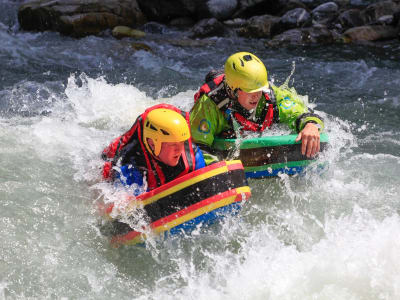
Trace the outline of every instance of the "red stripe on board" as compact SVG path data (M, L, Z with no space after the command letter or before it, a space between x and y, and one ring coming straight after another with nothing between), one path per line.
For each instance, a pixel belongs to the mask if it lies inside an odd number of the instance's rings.
M113 245L118 245L123 244L133 239L142 233L138 232L132 230L128 233L124 235L119 236L115 236L111 239L110 243Z
M185 215L197 210L212 203L214 203L233 195L237 193L235 188L224 192L220 194L215 195L211 197L196 203L179 211L168 216L158 220L150 224L151 228L155 228L161 226L174 220ZM236 197L235 202L238 201Z
M241 164L243 163L234 163L236 164L231 164L227 166L227 167L229 171L239 169L244 169L243 165Z
M150 224L150 227L153 229L159 227L183 216L199 209L210 204L217 202L233 195L237 193L236 189L232 189L220 194L213 196L202 201L192 205L179 211L168 216L158 220ZM137 237L140 233L135 231L131 231L124 235L114 237L112 240L112 243L116 242L123 243L133 239L133 238ZM236 197L234 202L238 202L243 200L242 192ZM250 193L246 192L245 193L247 200L250 196Z

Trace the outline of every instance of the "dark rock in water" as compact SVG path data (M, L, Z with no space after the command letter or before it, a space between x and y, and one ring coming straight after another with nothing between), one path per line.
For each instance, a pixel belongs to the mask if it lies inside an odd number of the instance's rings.
M99 33L104 30L113 28L119 25L124 25L134 27L145 23L146 19L138 7L136 0L107 0L103 1L97 0L66 0L62 1L44 0L37 0L27 2L19 7L18 16L20 27L24 30L43 31L48 30L57 31L63 34L78 37Z
M396 38L398 32L395 28L391 26L375 25L371 26L367 25L368 26L364 26L356 27L352 28L343 33L343 42L368 41L387 40Z
M364 25L364 21L361 15L361 11L358 9L351 9L343 12L339 15L338 20L342 27L346 29L354 27L356 27Z
M145 14L149 21L154 21L164 23L166 23L176 18L191 16L191 12L187 8L183 6L181 0L170 0L166 1L160 0L137 0L139 6L142 12Z
M393 15L399 8L400 10L400 4L392 1L382 1L384 2L380 2L373 4L370 5L362 11L362 16L364 19L366 24L371 24L378 20L381 17L387 15Z
M198 0L182 0L183 6L188 8L196 18L196 20L204 19L215 18L222 21L227 19L231 17L235 12L239 4L238 3L239 0L222 1Z
M339 8L337 4L333 2L330 2L322 4L321 5L315 8L312 12L312 17L314 22L321 24L328 24L338 16L338 10Z
M188 28L194 25L195 23L193 19L194 18L185 17L181 17L179 18L174 19L168 24L171 26L181 28Z
M250 0L252 1L246 0L239 0L238 10L234 13L233 18L249 18L255 16L264 15L268 14L269 15L278 15L282 11L283 11L285 7L289 0Z
M137 0L140 8L148 18L151 21L155 21L163 23L168 23L177 18L191 18L195 21L202 19L215 18L219 20L224 20L230 17L235 11L238 3L237 0L225 1L193 0Z
M375 23L378 25L392 25L394 21L394 16L392 15L384 15L377 19Z
M235 18L230 20L224 21L224 25L225 25L232 28L239 28L247 25L248 21L244 19L240 18Z
M400 9L394 13L393 18L392 26L400 26Z
M266 38L270 37L275 34L278 33L277 30L280 19L281 18L269 15L265 15L261 16L256 16L249 19L246 24L237 30L237 34L240 36L250 38Z
M142 50L148 52L153 52L153 51L150 46L147 45L147 44L135 42L131 44L132 48L136 51L138 51Z
M216 19L214 18L210 18L212 19L204 19L199 22L192 28L191 33L189 36L191 38L201 38L215 36L221 36L226 35L227 31L224 25Z
M363 8L367 7L367 6L372 4L376 0L350 0L350 6L354 7Z
M225 20L231 17L235 12L237 8L238 4L238 0L231 0L229 1L201 1L203 5L196 5L196 15L198 19L207 18L215 18L218 20ZM199 0L195 1L191 0L186 0L183 2L199 2Z
M287 12L287 13L282 16L279 23L280 33L290 29L302 27L305 27L311 25L311 15L303 8L297 8Z
M266 42L266 46L273 47L291 44L294 45L319 44L329 44L334 42L334 38L332 34L326 27L322 26L313 26L313 27L293 29L286 31L283 33L276 36L270 41Z
M168 31L168 29L165 25L155 22L149 22L143 25L144 26L139 27L140 29L147 33L158 34L162 34Z
M310 9L314 9L319 6L327 3L329 1L325 0L300 0L304 5ZM342 3L343 1L347 1L345 0L336 0L335 3L338 2Z
M308 7L303 3L299 0L289 0L287 4L285 5L283 9L280 13L280 15L283 15L289 11L290 11L297 8L302 8L308 11L309 11Z

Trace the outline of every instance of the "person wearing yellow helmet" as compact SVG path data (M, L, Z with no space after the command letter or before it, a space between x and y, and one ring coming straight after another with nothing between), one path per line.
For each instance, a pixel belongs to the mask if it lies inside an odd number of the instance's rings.
M129 186L135 184L139 187L133 192L137 195L143 192L151 190L188 173L201 168L215 161L211 156L205 159L200 149L192 142L189 123L189 114L169 104L160 104L149 108L138 117L131 128L121 136L113 140L111 144L103 150L102 157L106 161L103 167L103 178L113 180Z
M194 97L195 103L190 113L191 134L194 140L202 149L210 151L215 136L221 135L227 137L234 137L237 131L247 131L260 132L270 127L275 123L282 123L287 124L289 128L298 132L297 141L302 141L301 154L311 157L317 154L320 149L320 133L324 127L323 119L308 108L299 96L287 88L276 86L269 82L267 70L262 61L252 53L246 52L239 52L232 55L226 60L223 71L211 71L206 77L206 83L202 85Z
M157 159L167 165L173 167L177 165L182 153L184 149L184 142L190 138L190 132L188 124L185 118L180 114L173 110L163 108L159 108L150 111L144 121L143 136L143 142L147 150Z

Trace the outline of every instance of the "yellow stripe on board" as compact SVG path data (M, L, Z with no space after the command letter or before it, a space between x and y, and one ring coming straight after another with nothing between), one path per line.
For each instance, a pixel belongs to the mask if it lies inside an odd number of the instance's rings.
M244 186L242 187L236 188L237 193L236 194L212 203L180 217L165 224L152 229L152 234L158 235L163 232L167 231L175 227L193 219L199 216L212 211L216 209L234 203L238 194L245 193L250 193L250 186ZM126 245L131 245L139 243L144 241L147 237L147 233L142 233L142 234L127 242Z
M221 167L207 172L187 180L170 188L151 197L145 200L133 200L128 204L127 208L127 212L136 208L139 203L144 206L154 202L160 199L194 184L214 176L224 173L228 172L227 164Z

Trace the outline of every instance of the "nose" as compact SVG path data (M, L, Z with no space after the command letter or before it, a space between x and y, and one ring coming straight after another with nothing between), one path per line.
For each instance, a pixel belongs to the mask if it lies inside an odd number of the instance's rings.
M174 151L177 155L178 154L183 151L184 146L183 142L182 144L180 143L176 145L175 144Z

